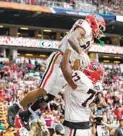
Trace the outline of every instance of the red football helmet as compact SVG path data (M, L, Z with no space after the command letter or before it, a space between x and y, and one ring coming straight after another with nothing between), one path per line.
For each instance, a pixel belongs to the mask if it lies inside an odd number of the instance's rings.
M104 32L106 28L106 24L104 18L102 16L95 14L90 14L92 15L87 15L85 19L88 21L91 27L93 32L94 38L100 39L103 34L104 36L103 32Z
M88 78L92 80L94 84L99 81L103 79L104 75L104 70L103 66L99 63L95 61L91 61L88 66L87 68L83 69L83 73L87 76L88 76Z

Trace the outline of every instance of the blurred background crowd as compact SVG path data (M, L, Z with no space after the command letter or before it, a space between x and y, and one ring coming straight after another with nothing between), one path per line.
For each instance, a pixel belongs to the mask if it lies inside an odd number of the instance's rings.
M2 62L0 62L0 115L0 119L1 127L3 127L3 129L7 128L7 107L15 102L19 101L20 100L25 96L27 92L32 90L39 86L40 82L41 79L46 68L46 61L36 59L18 58L12 62L8 61ZM98 92L96 97L90 106L91 112L90 121L92 121L91 125L94 132L95 133L99 133L100 131L100 124L102 128L103 126L104 132L104 136L108 136L109 132L112 136L116 133L116 131L119 125L119 121L123 122L122 121L123 117L123 74L121 71L120 65L116 64L109 65L109 66L104 64L105 70L105 74L104 78L103 87L100 92ZM64 133L64 128L62 124L64 119L64 102L63 97L64 93L64 89L63 89L54 100L49 103L45 109L40 109L36 114L32 116L32 120L39 117L43 117L45 121L45 123L49 131L51 136L57 136L61 135L62 136ZM19 132L19 128L23 127L22 126L20 122L19 118L17 115L15 123L16 125L16 129L12 128L10 128L7 130L3 130L1 131L1 135L6 136L20 136ZM100 118L101 118L101 122L100 123Z
M118 1L114 0L1 0L7 2L12 2L25 4L36 5L52 7L56 7L69 9L80 10L85 12L89 12L88 11L92 13L93 12L97 13L112 14L112 13L117 14L123 14L123 1L121 0L116 0Z
M29 132L24 128L18 116L16 116L15 124L16 128L8 128L7 119L7 110L9 106L23 98L28 92L33 90L38 87L40 83L47 66L46 60L51 53L59 48L59 41L66 35L73 24L76 20L81 18L84 19L87 14L92 13L102 14L105 19L107 29L105 36L101 39L107 44L102 47L97 45L98 41L95 41L95 43L89 51L90 58L97 60L102 63L105 69L105 74L102 86L97 86L97 90L100 90L93 101L90 105L90 123L92 132L92 136L123 136L123 131L119 130L123 127L123 33L122 28L123 16L122 18L123 10L123 0L0 0L0 136L24 136L22 132L26 132L25 136L28 136ZM30 127L33 131L35 129L44 132L43 136L64 136L64 128L63 124L64 118L64 109L65 105L64 100L64 87L52 102L50 102L45 108L38 111L31 117L30 123ZM31 127L35 126L35 128Z

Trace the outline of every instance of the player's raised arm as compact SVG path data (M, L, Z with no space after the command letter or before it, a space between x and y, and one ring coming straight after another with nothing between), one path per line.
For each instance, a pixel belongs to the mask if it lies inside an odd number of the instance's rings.
M67 49L64 54L61 64L61 69L64 76L64 77L70 86L74 89L78 88L77 87L77 85L73 82L72 77L72 69L69 63L70 58L71 50Z
M85 33L84 29L83 29L79 27L77 27L76 30L73 31L68 38L68 41L72 48L79 54L81 54L83 50L82 49L79 44L80 39L85 35Z
M106 27L105 20L99 15L95 14L91 14L87 16L86 17L84 20L82 19L77 20L70 31L69 35L68 36L68 41L71 47L79 54L80 54L84 51L86 51L90 48L92 43L94 42L94 38L99 39L104 35L103 32L105 31Z

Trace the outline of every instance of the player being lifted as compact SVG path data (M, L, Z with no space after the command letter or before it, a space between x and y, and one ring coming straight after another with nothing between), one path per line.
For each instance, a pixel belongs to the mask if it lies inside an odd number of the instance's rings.
M61 61L67 48L69 48L72 50L70 58L70 61L72 65L76 59L79 59L80 65L80 66L87 67L90 62L90 60L88 56L85 52L89 49L91 45L94 41L94 37L95 38L99 39L104 31L105 31L105 23L104 18L98 15L89 15L84 19L86 20L81 19L77 20L70 31L69 32L63 39L60 44L60 51L56 52L53 52L48 59L48 63L47 68L44 75L41 83L39 87L35 90L30 92L19 102L8 108L8 122L10 126L14 126L14 120L17 113L18 113L21 108L22 110L24 105L25 106L35 101L36 99L36 102L29 107L28 114L30 114L37 110L39 108L44 104L45 104L52 100L56 94L60 91L63 85L62 82L64 83L65 81L62 75L62 72L60 67ZM23 122L25 120L26 122L27 117L22 114L21 118L22 118Z

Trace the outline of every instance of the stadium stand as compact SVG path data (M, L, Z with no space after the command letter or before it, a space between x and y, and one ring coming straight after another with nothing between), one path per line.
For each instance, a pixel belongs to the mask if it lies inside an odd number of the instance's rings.
M44 6L48 7L52 7L63 8L68 9L81 10L85 12L97 13L110 14L121 14L122 16L123 12L123 1L121 0L106 0L100 1L102 0L68 0L60 1L54 0L56 1L48 0L16 0L18 1L14 0L10 1L3 0L3 1L8 2L12 2L25 4L36 5Z

